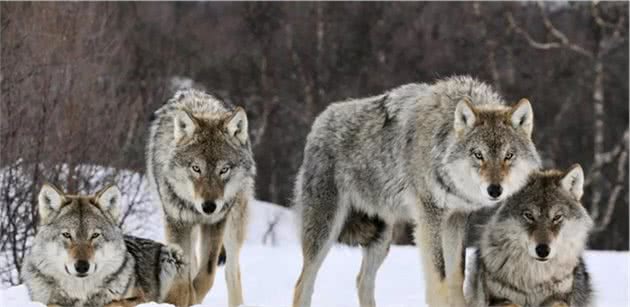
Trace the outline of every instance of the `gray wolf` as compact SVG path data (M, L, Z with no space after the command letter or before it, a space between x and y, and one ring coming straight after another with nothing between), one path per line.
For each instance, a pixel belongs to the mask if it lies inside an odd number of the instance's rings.
M546 307L572 306L577 307L590 306L592 302L592 292L589 276L581 255L585 247L589 232L593 223L587 212L580 202L583 191L583 171L579 165L575 165L566 172L551 170L532 173L525 187L505 201L484 228L479 248L476 253L474 269L468 281L466 294L469 306L480 307L511 304L515 306L528 307L542 306Z
M111 185L92 196L65 194L52 185L44 184L38 196L38 207L40 222L38 232L23 267L23 278L33 300L53 306L77 307L100 306L132 306L138 303L148 301L163 301L172 282L183 266L183 254L177 246L168 246L149 240L123 235L122 231L117 225L119 218L119 206L121 195L117 187Z
M191 265L184 277L176 280L167 298L167 302L182 306L200 303L212 286L222 245L226 254L226 275L229 306L237 306L243 303L240 278L239 255L245 234L248 201L253 195L255 167L248 134L248 123L245 111L239 107L234 107L200 91L190 89L177 92L167 103L155 112L147 145L147 176L164 212L166 240L181 246L186 259Z
M520 189L530 171L539 167L540 161L532 140L533 114L530 103L524 99L511 107L486 84L465 76L445 79L432 84L408 84L376 96L332 104L317 117L307 138L303 161L296 180L295 193L295 206L301 221L303 268L295 287L293 306L309 306L317 272L335 240L363 246L363 259L357 283L360 306L374 306L374 287L376 272L387 255L392 236L392 227L396 221L411 221L417 224L415 238L421 251L426 279L428 304L432 306L464 306L463 287L463 241L469 212L485 206L492 206Z

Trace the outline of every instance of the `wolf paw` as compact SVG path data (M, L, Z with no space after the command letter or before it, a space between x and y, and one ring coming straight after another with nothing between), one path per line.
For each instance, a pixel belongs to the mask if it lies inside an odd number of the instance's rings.
M184 256L183 252L179 246L175 245L166 245L161 248L160 263L163 277L169 276L171 277L182 271L185 265L184 260Z

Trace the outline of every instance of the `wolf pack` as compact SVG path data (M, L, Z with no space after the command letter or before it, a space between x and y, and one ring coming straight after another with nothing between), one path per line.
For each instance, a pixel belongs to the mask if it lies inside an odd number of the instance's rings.
M583 170L577 163L565 170L543 169L532 138L534 119L532 106L526 98L510 105L488 85L468 76L456 76L425 84L406 84L377 96L331 103L314 121L303 151L303 162L296 176L292 207L299 221L298 236L301 240L302 268L293 292L293 307L310 307L317 274L332 246L337 242L362 248L362 263L355 283L360 307L375 307L375 277L391 246L395 223L408 222L415 226L414 240L420 252L427 305L432 307L495 306L546 307L593 306L593 290L582 255L593 223L581 202L584 182ZM146 144L146 173L155 202L163 214L166 244L124 234L120 225L123 198L115 183L92 195L69 194L51 184L43 184L37 198L39 228L22 268L22 276L32 299L50 306L89 307L94 306L125 307L151 301L185 307L201 303L212 288L218 265L224 264L229 307L244 305L239 259L246 232L249 202L253 199L256 166L252 152L246 112L207 93L190 89L179 91L154 113ZM469 220L474 211L494 206L490 220L480 227L471 227ZM468 245L467 232L479 229L479 240ZM466 262L466 246L474 245L473 259Z

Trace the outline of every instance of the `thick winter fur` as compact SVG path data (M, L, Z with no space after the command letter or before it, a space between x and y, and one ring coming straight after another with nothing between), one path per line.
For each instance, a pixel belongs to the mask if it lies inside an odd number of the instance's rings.
M40 226L22 270L24 279L33 300L47 304L67 307L110 306L130 306L147 301L162 302L172 282L183 267L181 250L175 246L168 246L149 240L123 235L122 230L117 226L120 191L113 185L92 196L67 195L51 185L43 185L38 198L39 204Z
M523 307L550 306L570 306L575 307L592 306L592 293L589 276L581 255L593 222L579 201L582 194L583 176L582 170L577 164L566 173L555 170L533 173L525 187L519 192L507 199L484 229L480 246L475 257L475 269L471 276L467 289L467 297L470 306L478 307L491 305L512 304Z
M162 107L155 112L155 118L151 124L147 150L147 174L164 213L167 241L181 246L186 258L192 265L183 278L176 280L167 298L168 302L181 306L187 306L201 302L213 284L218 259L223 245L226 253L226 274L229 302L229 306L237 306L243 303L240 278L239 255L244 238L247 219L246 215L248 201L253 195L255 167L248 134L247 118L244 109L226 104L207 94L194 90L179 91Z
M293 306L309 306L317 272L335 240L364 246L364 256L357 282L360 306L374 306L374 286L376 273L386 256L392 239L392 227L396 221L414 221L418 224L416 238L423 256L429 306L463 306L463 243L468 212L484 206L491 206L518 190L525 182L528 173L539 166L539 159L531 139L533 116L530 103L526 99L510 107L488 86L469 77L454 77L431 84L413 84L405 85L378 96L332 104L317 118L307 139L303 163L298 174L295 191L296 209L302 219L301 232L303 255L303 268L295 289Z

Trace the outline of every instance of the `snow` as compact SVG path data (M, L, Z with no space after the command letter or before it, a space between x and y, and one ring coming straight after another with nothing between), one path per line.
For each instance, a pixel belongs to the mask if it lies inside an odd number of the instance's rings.
M248 306L260 306L273 307L290 306L295 282L298 277L301 267L302 258L296 234L296 221L291 211L276 205L255 200L250 203L250 215L247 240L241 254L241 267L244 296ZM387 307L424 306L424 284L418 249L412 246L393 246L377 276L376 287L376 300L378 305ZM358 306L355 283L361 260L361 249L338 245L331 250L318 274L312 304L316 306L335 307ZM596 306L607 307L628 306L630 302L629 295L629 252L589 251L584 255L592 276L596 294ZM131 224L143 225L142 235L156 240L163 241L162 219L159 210L147 210L142 217L135 216L127 222ZM25 286L22 285L0 290L0 307L40 307L44 304L30 302ZM227 293L223 266L218 271L214 287L206 297L202 306L227 306ZM165 304L148 303L139 306L164 307L171 305ZM143 195L133 195L150 203ZM135 178L143 185L144 179ZM274 221L275 225L270 232L270 226ZM142 186L141 191L147 190Z
M275 247L253 243L244 245L241 256L241 266L243 287L245 300L248 306L266 306L271 307L290 306L294 284L298 277L301 265L301 255L299 245L292 243ZM394 246L378 273L376 284L376 300L379 305L389 307L424 306L424 287L417 248L410 246ZM335 246L327 257L318 275L313 296L313 306L335 307L358 306L355 287L355 279L360 266L361 256L361 249L342 246ZM604 307L629 306L628 290L628 267L629 253L624 252L587 251L586 256L587 265L591 272L597 298L597 306ZM1 307L38 307L43 305L36 303L30 303L24 285L0 291ZM213 288L204 301L203 306L227 306L227 293L222 266L218 272L217 278ZM144 307L169 306L165 304L152 304L139 305Z

